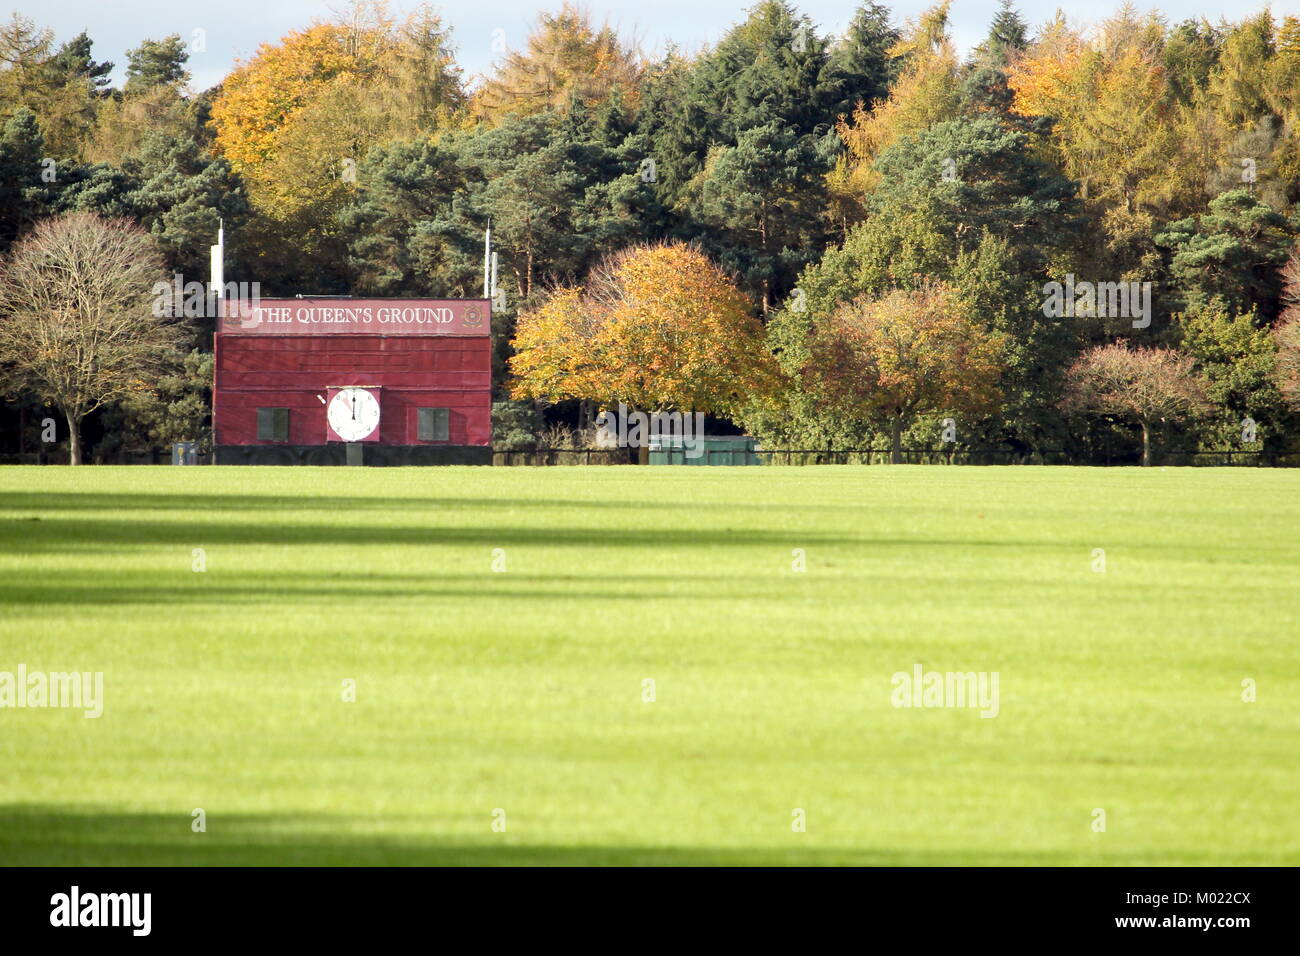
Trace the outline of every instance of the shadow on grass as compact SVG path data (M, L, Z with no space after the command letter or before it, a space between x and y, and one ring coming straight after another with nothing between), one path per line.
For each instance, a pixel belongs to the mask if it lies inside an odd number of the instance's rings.
M163 605L171 607L210 603L222 605L336 601L352 599L398 601L408 599L479 599L535 601L549 599L644 603L646 592L661 600L746 599L753 596L753 584L742 580L729 586L724 579L694 575L534 575L518 573L487 578L483 573L467 574L438 573L423 576L384 574L367 568L363 584L357 584L355 572L326 571L308 577L300 572L259 572L254 576L239 574L236 583L222 583L218 574L194 575L187 568L171 577L185 583L173 583L152 572L115 573L110 576L63 573L54 578L0 581L0 607Z
M207 816L207 832L192 833L190 813L123 813L68 806L12 805L0 807L0 866L719 866L848 865L871 866L1047 866L1085 863L1115 865L1187 862L1171 857L1126 859L1107 853L1103 859L1088 859L1092 854L1009 849L1002 851L825 848L794 845L801 838L791 834L791 845L736 849L704 846L546 845L519 843L513 834L486 834L481 842L436 842L423 835L408 836L350 835L329 831L372 825L378 821L346 816L250 814Z
M819 545L853 542L857 539L819 535L801 531L730 530L723 528L698 529L676 526L641 528L477 526L449 527L406 525L327 524L311 525L280 524L270 520L255 522L176 522L111 519L91 521L58 517L36 521L0 521L0 550L23 553L58 552L138 546L287 545L357 546L378 545L512 547L545 546L602 547L684 547L704 545L722 547L771 546L788 548L795 533L800 543ZM323 514L324 519L338 521L338 515Z
M1091 542L958 537L871 538L852 533L856 525L843 513L867 514L865 507L805 500L781 504L733 502L698 503L685 500L636 501L616 498L530 499L479 497L373 497L71 492L6 494L0 500L0 509L20 516L0 518L0 553L97 553L131 547L253 545L359 546L374 545L493 547L667 548L789 548L794 538L800 547L898 548L1052 550L1091 547ZM811 530L791 514L817 516L831 532ZM602 527L615 509L631 515L624 527ZM760 514L762 527L730 528ZM459 526L439 523L461 515L470 520ZM560 520L547 526L548 512ZM319 516L319 522L303 521L304 516ZM515 522L513 512L528 516ZM294 518L277 522L275 515Z
M747 505L603 499L550 500L477 497L379 497L154 494L122 493L8 493L0 501L0 508L19 515L0 519L0 553L76 552L135 546L284 545L413 545L626 547L739 546L789 546L789 531L726 528L727 517ZM615 509L633 512L655 510L642 527L604 528L596 515ZM713 528L700 529L691 522L670 519L685 508L695 515L717 515ZM518 512L539 523L484 521L482 512ZM801 532L800 542L822 545L850 539ZM439 522L461 513L477 522L469 526L439 526ZM563 514L563 526L545 526L546 515ZM196 520L187 523L180 512L192 512ZM304 516L319 515L319 522L302 522ZM276 521L275 515L292 516L294 521Z
M54 495L40 515L0 520L0 553L76 553L128 547L246 545L368 546L373 545L507 547L552 546L593 548L790 547L793 539L802 547L834 546L1023 549L1028 547L1050 550L1082 546L1054 540L1045 541L907 538L887 539L817 532L785 523L770 529L728 528L725 518L736 509L731 504L710 506L717 517L707 526L674 520L670 508L650 527L606 527L569 520L565 526L481 524L455 527L417 524L342 523L350 514L365 514L341 507L312 509L322 515L320 524L278 523L263 513L247 521L196 521L61 517L59 496ZM191 508L198 516L211 514L205 499L194 499ZM390 515L400 516L411 502L396 498ZM543 503L515 502L513 506L522 509L549 507ZM130 509L110 508L119 513Z
M924 549L961 555L973 550L987 554L1033 551L1056 554L1086 552L1094 542L1054 538L1030 539L893 537L822 533L785 521L769 529L734 529L724 523L731 506L718 506L718 518L705 527L695 523L673 523L670 510L655 527L602 527L571 521L564 526L533 526L489 524L456 527L410 524L288 524L266 519L235 522L55 518L0 520L0 554L103 554L129 548L177 548L260 545L340 547L389 546L500 548L535 548L548 547L634 549L749 548L776 549L787 555L791 546L822 549L845 546L876 553L886 549ZM1255 545L1220 545L1218 552L1255 554ZM1132 550L1160 550L1160 543L1134 543ZM339 521L338 513L322 512L323 521ZM204 513L203 505L196 502L195 511ZM834 523L841 530L849 526L844 522Z

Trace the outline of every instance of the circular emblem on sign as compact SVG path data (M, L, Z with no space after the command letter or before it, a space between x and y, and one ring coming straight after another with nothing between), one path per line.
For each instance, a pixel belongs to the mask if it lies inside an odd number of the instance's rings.
M467 327L478 327L482 325L483 321L483 317L477 306L470 306L466 308L464 315L464 325Z

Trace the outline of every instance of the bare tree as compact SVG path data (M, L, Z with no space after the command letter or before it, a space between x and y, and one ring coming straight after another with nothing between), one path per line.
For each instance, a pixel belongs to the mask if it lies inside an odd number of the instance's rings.
M1089 349L1078 358L1067 372L1065 396L1060 404L1068 410L1101 412L1137 422L1142 428L1142 466L1150 466L1150 434L1154 423L1187 418L1208 408L1205 383L1194 371L1192 358L1173 349L1131 349L1122 341Z
M29 390L58 407L68 424L70 463L81 464L80 422L95 409L149 385L151 378L174 362L184 334L174 320L153 315L154 284L165 277L163 260L150 236L129 220L105 220L91 213L76 213L44 220L0 262L0 372L19 389Z
M1277 350L1275 367L1277 383L1283 396L1292 408L1300 409L1300 247L1299 245L1281 271L1284 282L1282 297L1284 307L1273 331L1273 337Z

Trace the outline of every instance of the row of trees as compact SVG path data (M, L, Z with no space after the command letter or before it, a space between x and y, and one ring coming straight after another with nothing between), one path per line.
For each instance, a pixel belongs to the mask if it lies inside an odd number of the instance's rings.
M974 314L971 302L956 287L938 281L845 302L807 332L797 365L771 352L734 282L698 250L677 242L628 248L600 263L587 286L555 289L542 307L522 314L510 364L516 396L548 402L580 399L585 422L593 409L629 402L642 408L709 409L761 432L767 420L791 410L786 403L794 396L850 427L877 427L889 434L892 462L902 461L902 433L927 415L958 413L969 423L998 408L1013 343L1005 334L989 330ZM1057 409L1068 417L1098 413L1141 430L1141 464L1152 463L1152 433L1159 425L1185 423L1214 413L1213 384L1189 354L1171 348L1134 346L1123 340L1083 350L1066 370ZM1300 256L1288 265L1287 314L1273 336L1277 359L1272 382L1292 410L1300 406Z
M771 447L849 448L936 440L944 417L958 419L960 441L1030 455L1053 450L1080 461L1139 441L1138 426L1167 420L1162 440L1190 450L1238 442L1247 418L1266 453L1293 451L1296 432L1284 268L1296 244L1300 170L1300 21L1261 13L1236 23L1168 22L1128 7L1086 31L1059 17L1033 31L1005 0L982 43L962 58L949 38L947 0L903 26L874 1L860 6L843 36L826 36L784 0L762 0L714 46L693 57L671 49L654 59L572 6L541 15L530 38L477 83L462 75L448 30L428 7L403 18L370 1L263 46L212 91L189 90L186 46L175 35L130 50L125 85L112 89L84 34L63 44L21 16L0 30L0 252L45 218L83 212L135 221L153 240L166 270L201 281L218 219L230 236L227 278L261 283L263 294L479 295L483 231L490 221L504 279L493 320L501 392L579 417L610 401L708 409L742 424ZM1139 413L1101 400L1079 377L1118 349L1188 387L1184 403ZM1150 284L1146 324L1085 306L1062 318L1044 316L1045 289L1065 281ZM203 404L159 387L156 401L109 402L114 434L193 432ZM210 329L180 328L179 380L199 390Z
M1023 454L1088 459L1136 444L1149 462L1153 429L1162 425L1164 442L1189 451L1233 445L1274 455L1296 450L1297 419L1284 387L1291 331L1284 311L1283 268L1295 247L1300 80L1300 21L1261 14L1237 24L1190 22L1174 26L1126 8L1086 34L1059 17L1034 34L1005 2L984 40L964 61L952 49L945 2L874 47L885 70L885 95L841 114L815 185L788 194L813 201L822 235L782 245L789 268L754 276L703 232L693 239L730 268L765 317L766 350L777 359L784 383L775 395L755 396L738 420L772 447L857 448L939 441L945 418L956 416L962 441ZM1048 287L1075 279L1146 289L1148 313L1140 319L1086 306L1064 317L1043 315ZM906 354L897 346L900 327L924 346ZM854 23L885 23L876 7Z

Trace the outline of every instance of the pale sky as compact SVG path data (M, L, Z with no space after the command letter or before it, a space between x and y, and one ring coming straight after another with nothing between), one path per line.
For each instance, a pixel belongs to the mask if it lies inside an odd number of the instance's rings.
M189 64L196 91L215 85L228 72L236 58L248 58L262 42L274 42L291 29L302 27L344 5L338 0L44 0L13 0L8 8L53 29L60 43L86 29L94 43L96 60L116 63L115 79L121 83L126 51L144 39L157 39L176 32L189 42L200 29L207 50L191 53ZM584 4L598 20L606 19L626 36L636 35L648 51L659 51L670 39L689 52L714 42L743 17L752 0L590 0ZM539 9L558 9L561 0L450 0L435 5L452 28L459 61L468 75L484 73L499 56L492 48L496 30L509 49L521 47ZM1230 3L1220 0L1163 0L1158 4L1136 2L1138 10L1157 8L1173 23L1192 17L1240 19L1269 5L1276 16L1300 13L1300 0ZM954 40L965 51L984 37L998 0L954 0L951 17ZM850 0L806 0L794 4L825 32L841 32L858 5ZM1023 0L1016 5L1032 28L1052 18L1060 0ZM1120 7L1120 0L1105 0L1094 5L1065 7L1068 17L1085 23L1102 19ZM931 6L934 0L898 0L887 5L899 23ZM392 9L405 12L418 4L410 0L394 0Z

